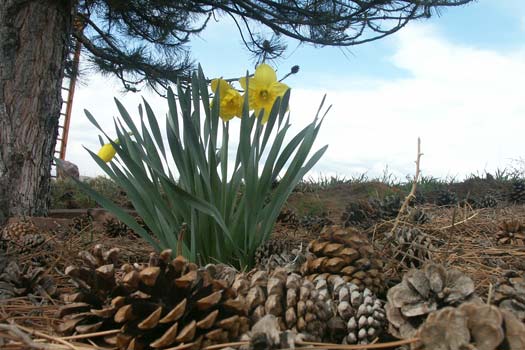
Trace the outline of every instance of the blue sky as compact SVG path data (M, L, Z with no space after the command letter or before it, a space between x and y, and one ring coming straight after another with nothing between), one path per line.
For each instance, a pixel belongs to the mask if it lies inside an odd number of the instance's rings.
M467 6L442 10L440 16L410 24L399 32L385 39L346 49L330 48L315 48L290 41L286 57L277 61L278 75L283 75L295 64L301 67L301 72L285 81L292 88L291 113L292 123L298 128L310 121L324 93L333 107L318 138L318 146L329 144L329 151L314 169L314 174L350 176L365 172L372 176L379 176L386 167L400 179L413 172L417 137L422 136L423 153L422 166L425 175L463 177L471 173L489 171L515 164L514 160L525 157L525 87L525 0L480 0ZM118 96L132 111L142 95L151 102L161 117L166 110L164 101L148 91L122 95L118 83L92 74L85 86L79 86L74 103L72 126L68 148L68 158L79 165L81 173L89 176L101 174L82 147L97 148L97 134L89 125L81 110L87 108L111 131L111 117L117 115L111 96ZM253 69L253 61L245 50L231 20L225 17L219 23L212 23L202 35L192 41L192 55L202 64L208 77L222 76L229 77L243 75L246 69Z

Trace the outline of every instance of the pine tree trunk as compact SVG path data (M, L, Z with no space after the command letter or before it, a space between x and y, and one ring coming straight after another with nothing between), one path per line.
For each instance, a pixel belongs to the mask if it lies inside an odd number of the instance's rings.
M72 1L64 0L0 0L0 227L9 216L46 215L49 203L50 172L58 128L58 121L62 102L61 87L72 17Z

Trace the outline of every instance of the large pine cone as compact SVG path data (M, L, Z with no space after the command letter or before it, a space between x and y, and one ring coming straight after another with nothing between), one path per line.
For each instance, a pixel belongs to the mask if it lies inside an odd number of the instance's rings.
M239 274L231 287L240 295L238 302L245 305L247 311L251 318L252 324L258 321L264 316L269 314L277 317L281 330L292 330L309 335L320 341L325 333L327 323L333 313L333 303L326 288L322 289L317 289L314 283L295 273L290 273L281 267L269 273L265 271L254 271L248 274Z
M387 294L386 312L389 323L389 330L391 334L399 338L409 338L414 336L418 327L422 324L430 313L446 306L455 306L462 302L473 298L475 286L473 281L467 276L455 269L446 268L441 265L430 263L419 269L410 269L403 277L402 282L390 289Z
M417 333L418 342L412 345L411 350L461 350L466 349L489 350L520 350L525 349L525 326L510 313L497 307L477 302L467 302L456 308L447 307L430 314Z
M85 301L66 305L59 312L64 322L58 329L64 333L86 333L111 329L122 329L119 334L105 338L106 342L120 349L165 349L183 344L189 348L200 348L213 344L237 339L239 335L247 331L249 326L248 320L244 315L244 306L235 300L236 294L232 289L226 287L226 282L212 279L207 271L201 270L181 257L171 260L171 250L166 250L157 255L152 255L149 263L143 266L126 264L116 271L113 264L104 264L104 260L97 262L94 255L84 254L94 263L86 267L69 267L67 272L80 287L80 298L65 297L66 300L83 300Z
M312 280L319 275L324 275L326 279L331 275L340 275L346 282L350 282L360 287L361 289L368 288L376 294L380 293L384 289L383 268L383 262L376 254L373 247L365 236L355 229L349 228L343 228L335 225L325 227L321 233L319 238L310 242L308 248L309 254L301 272Z

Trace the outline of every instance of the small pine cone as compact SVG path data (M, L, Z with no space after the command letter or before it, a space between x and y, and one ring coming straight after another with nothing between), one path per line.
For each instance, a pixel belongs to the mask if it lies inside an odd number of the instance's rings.
M498 349L519 350L525 349L525 326L509 312L499 308L479 302L466 302L457 307L446 307L430 314L426 320L421 326L416 333L418 341L411 346L411 350L462 349L494 350Z
M311 241L308 247L308 253L307 260L303 265L301 269L302 273L312 280L321 274L330 275L339 275L346 281L358 285L361 289L368 288L375 293L379 293L384 289L383 268L383 263L366 237L356 230L351 228L345 228L335 225L325 227L318 239Z
M363 201L359 201L357 202L350 202L346 207L341 217L342 225L345 227L353 227L366 228L370 227L371 223L371 218L374 217L373 209L369 202Z
M291 227L296 227L299 225L299 221L294 211L289 209L283 209L279 214L277 218L277 222L278 222Z
M281 331L278 319L272 315L266 315L254 324L250 331L242 335L240 341L249 342L247 345L243 345L238 349L242 350L265 349L294 349L297 336L296 332L288 331Z
M512 185L512 187L509 194L509 198L510 202L517 204L525 203L525 180L516 180Z
M512 312L521 322L525 322L525 273L521 276L510 276L496 285L493 302L502 309Z
M402 282L389 289L387 296L386 313L389 323L389 332L399 338L409 338L414 336L418 327L422 324L430 313L446 306L453 306L470 299L474 298L474 282L467 276L455 269L446 268L441 265L430 263L419 269L410 269L403 277Z
M496 234L497 239L499 244L508 244L521 246L525 246L525 225L521 221L515 220L503 220L499 225L499 230Z
M398 227L392 236L389 231L387 235L388 246L388 250L392 251L393 257L400 262L410 268L419 267L429 260L434 249L432 238L416 227Z
M307 243L298 240L287 238L277 238L275 239L271 239L262 244L255 252L255 266L259 269L272 270L281 267L285 267L291 272L297 272L302 264L306 259L304 252Z
M398 214L402 204L401 197L397 195L388 195L380 202L381 214L381 218L387 220L395 218Z
M31 234L39 234L37 227L30 221L22 219L21 220L12 222L9 223L2 228L1 235L3 239L18 242L23 236Z
M325 216L314 216L308 215L301 218L301 219L299 223L301 227L314 234L317 234L321 232L325 226L332 225L333 223L330 219Z
M332 293L332 297L336 304L337 317L343 321L346 326L346 330L343 339L330 339L330 341L342 342L345 344L368 344L378 337L382 332L386 323L385 311L383 306L383 302L376 297L368 288L362 290L354 284L346 282L340 277L336 277L330 281Z
M104 339L108 344L120 349L161 349L177 347L184 344L188 348L202 348L213 344L231 341L248 331L249 323L244 314L244 304L237 299L235 291L227 287L226 282L213 279L205 269L199 270L195 264L190 263L181 256L171 260L171 250L166 250L158 254L152 254L149 264L142 266L123 265L121 269L122 275L113 273L113 286L109 283L109 292L101 305L86 302L66 305L59 312L64 321L59 330L63 333L79 332L84 333L119 328L120 332Z
M92 216L87 214L82 214L84 215L77 216L73 218L73 222L71 224L71 228L76 232L82 232L89 231L93 226L93 218Z
M455 205L458 203L458 199L457 194L449 190L443 190L438 192L437 196L436 203L439 206L450 206Z
M117 219L113 218L108 218L103 224L104 230L108 236L113 237L126 237L133 238L137 236L133 230L128 226L124 223Z
M40 267L34 267L29 264L19 264L16 260L11 260L0 275L0 299L10 298L24 296L31 294L38 295L48 298L55 295L57 291L56 285L52 277L46 274L44 269Z
M419 208L412 208L410 209L409 210L409 221L414 224L416 225L420 225L428 223L431 221L431 217L423 210Z
M498 201L495 196L494 196L490 194L486 194L478 200L476 204L476 208L493 208L497 207L498 203Z

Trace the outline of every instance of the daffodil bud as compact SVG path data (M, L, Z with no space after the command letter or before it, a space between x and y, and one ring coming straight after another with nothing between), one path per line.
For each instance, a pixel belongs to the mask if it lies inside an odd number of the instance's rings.
M112 159L116 154L116 150L115 149L111 143L107 143L102 146L98 153L99 158L100 158L106 163L111 161Z

